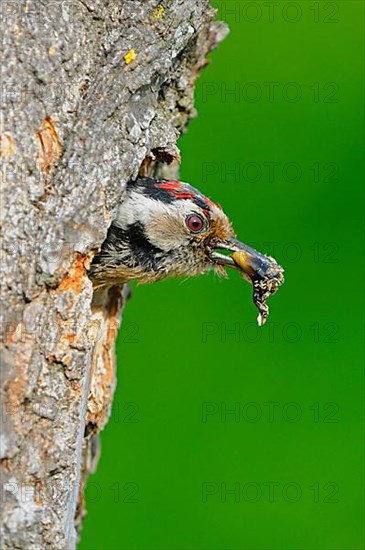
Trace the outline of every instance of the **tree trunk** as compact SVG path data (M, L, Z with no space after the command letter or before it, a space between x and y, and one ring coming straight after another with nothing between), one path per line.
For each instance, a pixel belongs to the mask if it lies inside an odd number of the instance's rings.
M2 348L1 381L2 418L1 453L2 549L73 549L83 513L82 492L86 478L97 458L96 436L108 419L115 382L114 346L121 310L127 296L126 289L116 287L94 299L87 269L96 250L101 245L127 182L139 173L176 175L179 153L175 142L193 114L194 82L206 62L205 55L226 35L225 25L211 22L214 14L208 0L135 1L99 0L3 0L0 26L4 47L3 57L1 139L2 191Z

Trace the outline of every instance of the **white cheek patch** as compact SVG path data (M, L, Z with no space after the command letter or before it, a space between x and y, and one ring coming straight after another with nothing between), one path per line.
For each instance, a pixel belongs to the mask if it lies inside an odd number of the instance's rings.
M151 219L146 231L146 236L151 243L165 251L170 251L179 247L188 245L190 240L190 235L184 223L184 218L178 213L172 217L170 210L168 213L158 213Z
M152 199L140 193L133 192L120 204L114 224L123 229L138 222L143 224L147 237L152 244L164 250L168 251L179 246L188 244L191 235L185 225L185 217L193 212L202 214L200 208L191 201L186 199L177 201L174 203L165 204L161 201Z
M114 222L119 228L125 229L130 225L138 222L145 223L150 218L152 205L152 200L139 193L133 192L123 200L118 209L116 218Z

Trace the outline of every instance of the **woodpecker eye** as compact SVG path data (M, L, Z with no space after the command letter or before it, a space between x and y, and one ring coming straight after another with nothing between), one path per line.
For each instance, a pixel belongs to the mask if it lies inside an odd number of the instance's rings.
M204 229L205 225L203 218L196 214L191 214L186 217L186 224L190 231L194 233L198 233L202 231Z

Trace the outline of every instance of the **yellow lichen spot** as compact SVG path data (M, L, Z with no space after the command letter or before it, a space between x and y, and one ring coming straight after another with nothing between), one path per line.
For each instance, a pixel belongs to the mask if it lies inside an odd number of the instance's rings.
M152 16L152 18L153 20L162 19L162 18L164 14L164 7L160 4L158 4L154 10Z
M14 142L11 136L7 134L3 134L2 137L0 134L0 157L4 158L5 159L9 159L13 156L15 151Z
M125 62L127 65L129 64L136 59L135 49L130 49L127 54L125 54L123 58L124 58Z
M48 52L50 56L54 56L57 52L56 48L52 46L51 46L48 51Z

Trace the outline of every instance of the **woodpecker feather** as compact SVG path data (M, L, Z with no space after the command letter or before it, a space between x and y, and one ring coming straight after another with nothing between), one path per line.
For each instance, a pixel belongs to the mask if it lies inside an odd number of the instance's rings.
M273 258L264 255L237 241L230 222L220 206L213 202L199 191L188 184L176 181L158 180L142 177L128 184L125 196L118 209L117 214L109 229L106 240L92 262L90 274L95 290L135 280L141 283L154 282L169 276L191 276L200 274L213 269L220 275L225 274L225 267L230 267L241 271L243 277L253 284L253 299L260 312L258 324L263 324L267 318L268 312L266 301L284 281L283 270ZM231 256L223 254L222 250L233 252Z

